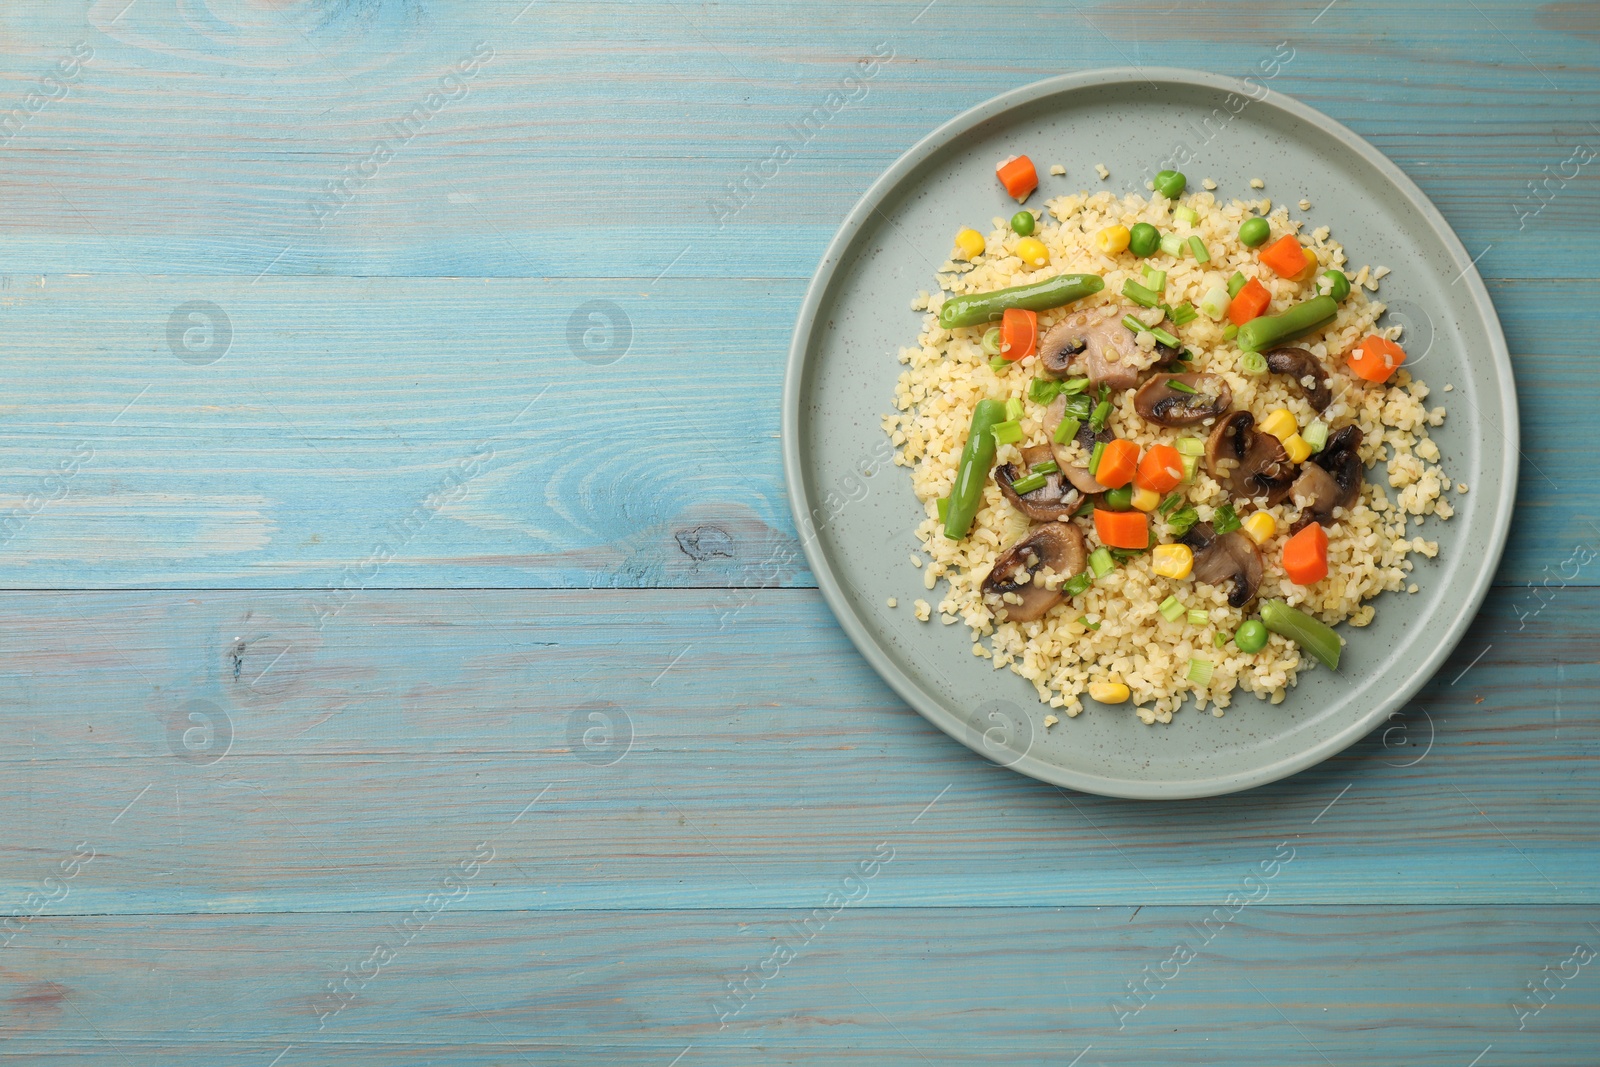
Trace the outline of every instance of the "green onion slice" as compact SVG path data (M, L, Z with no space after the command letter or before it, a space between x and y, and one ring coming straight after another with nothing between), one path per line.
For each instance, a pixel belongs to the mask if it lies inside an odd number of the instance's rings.
M1105 577L1115 568L1108 550L1102 546L1090 553L1088 561L1091 570L1095 578Z
M1058 425L1053 436L1053 441L1058 444L1065 444L1077 435L1081 426L1080 420L1069 415L1064 417Z
M1185 616L1187 610L1175 595L1171 595L1159 605L1159 612L1170 622L1176 622Z
M1198 686L1207 686L1211 680L1214 672L1214 663L1196 658L1191 658L1188 665L1187 678Z
M1231 504L1226 503L1216 508L1212 522L1215 533L1219 536L1240 529L1243 525Z
M1106 443L1097 441L1092 451L1088 467L1088 472L1092 478L1097 471L1104 452Z
M1062 593L1069 598L1078 596L1085 592L1092 585L1094 578L1089 571L1085 570L1068 580L1061 588Z
M1033 473L1015 480L1012 484L1012 489L1019 495L1025 495L1044 487L1048 480L1045 474Z
M1178 392L1190 395L1198 395L1198 391L1180 380L1173 378L1169 378L1166 383L1168 387Z

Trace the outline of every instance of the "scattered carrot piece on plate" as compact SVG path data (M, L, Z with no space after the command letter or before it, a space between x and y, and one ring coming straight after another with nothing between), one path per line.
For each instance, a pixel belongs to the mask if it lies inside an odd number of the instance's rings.
M1013 157L999 164L996 170L997 176L1009 195L1020 201L1024 200L1037 188L1038 182L1037 172L1030 158L1025 155Z
M1098 467L1091 473L1094 479L1108 488L1120 488L1128 485L1133 478L1139 457L1139 448L1134 442L1119 438L1107 442L1101 456Z
M1229 303L1227 313L1229 320L1236 326L1241 326L1263 314L1271 301L1270 291L1257 280L1252 278L1242 287Z
M1093 513L1096 533L1103 544L1111 548L1142 549L1149 547L1149 531L1148 516L1143 512L1137 510L1121 512L1097 508Z
M1038 339L1038 316L1036 312L1020 308L1008 308L1003 313L1001 331L1001 353L1004 359L1010 362L1016 362L1035 353Z
M1368 381L1379 383L1387 381L1405 360L1406 354L1399 344L1375 334L1370 334L1352 348L1346 360L1353 373Z
M1282 551L1282 563L1285 572L1292 582L1304 586L1312 585L1326 577L1329 569L1328 556L1328 537L1320 523L1314 522L1287 540Z
M1297 277L1306 271L1307 265L1299 240L1292 234L1286 234L1277 241L1262 249L1259 255L1260 262L1271 268L1282 277L1290 278Z
M1150 447L1138 464L1134 482L1137 487L1163 494L1175 489L1183 480L1183 468L1182 457L1174 447L1166 444L1157 444Z

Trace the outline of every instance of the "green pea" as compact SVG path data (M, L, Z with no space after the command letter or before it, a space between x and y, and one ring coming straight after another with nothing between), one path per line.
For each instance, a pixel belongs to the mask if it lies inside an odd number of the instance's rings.
M1343 301L1350 293L1350 283L1347 277L1343 272L1336 269L1330 269L1322 273L1329 280L1331 288L1329 294L1337 301Z
M1186 177L1180 172L1173 170L1163 170L1156 175L1153 183L1155 191L1170 199L1175 199L1182 194L1186 186Z
M1238 629L1234 637L1234 642L1241 651L1251 655L1260 651L1266 646L1268 638L1268 632L1264 624L1258 620L1252 619L1243 623Z
M1029 236L1034 233L1036 221L1034 215L1029 211L1024 210L1016 213L1010 221L1010 225L1014 232L1021 236Z
M1127 511L1131 509L1131 499L1133 491L1131 485L1119 488L1108 489L1101 496L1101 506L1110 511Z
M1140 222L1134 225L1130 230L1129 249L1135 256L1146 257L1151 255L1158 250L1160 242L1160 233L1152 224Z
M1243 221L1239 228L1238 235L1241 242L1248 247L1254 248L1263 244L1269 239L1271 231L1270 225L1265 218L1257 217L1252 217Z

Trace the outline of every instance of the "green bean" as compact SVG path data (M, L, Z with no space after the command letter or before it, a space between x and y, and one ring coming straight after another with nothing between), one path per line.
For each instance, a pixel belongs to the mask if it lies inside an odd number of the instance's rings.
M1265 628L1289 639L1308 651L1332 670L1338 670L1342 642L1337 633L1319 620L1288 605L1285 601L1274 599L1263 602L1260 608L1260 615Z
M994 426L1005 421L1005 404L1000 400L982 399L975 406L966 443L961 454L954 486L951 491L945 524L945 537L957 540L964 538L969 531L983 497L983 491L995 458L996 444L991 431Z
M1170 199L1175 199L1182 194L1186 186L1186 177L1180 172L1173 170L1163 170L1156 175L1153 183L1155 191Z
M1240 350L1260 352L1324 327L1334 319L1339 303L1331 296L1319 296L1302 302L1275 316L1263 316L1253 319L1241 326L1235 340Z
M1134 225L1130 230L1129 249L1135 256L1146 257L1153 254L1160 247L1160 233L1152 224L1140 222Z
M1271 228L1267 220L1260 217L1251 217L1242 222L1238 231L1239 240L1248 247L1254 248L1264 244L1270 236Z
M1030 211L1025 210L1017 212L1012 218L1010 224L1013 231L1021 236L1029 236L1033 234L1036 221L1034 216Z
M980 294L969 294L952 297L945 302L939 314L939 325L946 329L977 325L1000 320L1005 310L1012 308L1039 311L1055 308L1101 291L1104 287L1103 277L1091 274L1064 274L1040 281Z

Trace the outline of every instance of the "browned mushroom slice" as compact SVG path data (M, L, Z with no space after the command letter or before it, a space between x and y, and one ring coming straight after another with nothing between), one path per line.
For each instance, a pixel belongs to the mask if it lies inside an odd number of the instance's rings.
M1191 372L1179 373L1158 373L1147 380L1134 396L1135 409L1145 420L1165 427L1176 427L1192 425L1223 414L1231 406L1232 394L1227 382L1218 375Z
M1312 457L1312 463L1305 466L1292 488L1291 496L1303 509L1292 527L1292 532L1297 532L1314 521L1330 527L1338 520L1333 511L1337 508L1347 513L1359 502L1364 468L1358 452L1363 437L1360 429L1352 424L1332 433L1322 451Z
M1192 578L1196 581L1213 585L1231 585L1227 600L1232 607L1241 608L1255 599L1264 571L1263 561L1256 544L1238 530L1217 536L1211 524L1202 522L1195 525L1180 540L1194 551Z
M1332 398L1326 374L1319 360L1306 348L1294 346L1275 348L1264 355L1267 365L1272 372L1285 375L1292 379L1303 396L1314 410L1320 412L1328 407Z
M1137 309L1113 305L1103 305L1073 312L1046 333L1040 345L1040 365L1045 373L1058 379L1078 373L1087 376L1095 388L1103 384L1117 391L1126 390L1137 384L1140 373L1171 355L1171 350L1144 349L1137 345L1134 333L1121 323L1124 315Z
M1276 436L1254 430L1254 417L1247 411L1235 411L1221 418L1211 433L1206 446L1207 469L1211 476L1236 496L1254 499L1264 498L1267 506L1275 505L1287 497L1297 472Z
M1050 522L1036 527L1024 538L1000 553L982 587L986 602L1001 622L1026 622L1041 618L1064 597L1059 585L1084 570L1087 562L1087 546L1082 532L1072 523Z
M1094 495L1105 491L1109 488L1097 482L1082 464L1071 461L1069 450L1070 442L1065 445L1055 444L1052 437L1052 452L1064 475L1079 492L1086 495ZM1084 420L1080 424L1075 441L1087 453L1091 453L1096 443L1109 442L1115 436L1108 428L1096 433L1090 429L1088 422Z
M1048 522L1070 517L1081 503L1082 495L1059 471L1045 475L1045 485L1022 495L1015 491L1014 482L1030 475L1033 466L1053 459L1053 451L1050 445L1034 445L1021 450L1023 466L1008 463L995 468L995 479L1005 497L1024 515L1037 521Z

